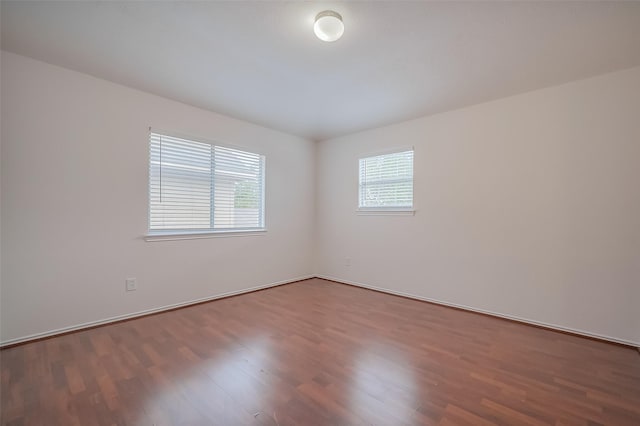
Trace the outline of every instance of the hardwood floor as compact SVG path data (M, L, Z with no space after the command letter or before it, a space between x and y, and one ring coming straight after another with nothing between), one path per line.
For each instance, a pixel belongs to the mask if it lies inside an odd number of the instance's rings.
M317 279L292 284L18 346L0 351L2 425L430 425L598 425L640 425L640 354L633 349Z

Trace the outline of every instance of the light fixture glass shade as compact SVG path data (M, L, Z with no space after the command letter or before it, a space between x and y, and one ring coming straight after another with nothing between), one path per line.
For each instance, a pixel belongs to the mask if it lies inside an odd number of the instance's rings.
M314 27L314 34L321 40L331 42L338 40L344 34L344 26L341 15L336 12L329 10L318 13L316 17Z

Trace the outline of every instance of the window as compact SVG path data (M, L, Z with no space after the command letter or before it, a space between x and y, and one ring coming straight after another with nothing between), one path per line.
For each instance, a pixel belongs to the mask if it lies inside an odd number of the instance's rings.
M149 219L149 235L204 233L219 231L239 231L260 230L264 228L264 171L265 157L261 155L206 143L151 132L150 139Z
M359 210L413 210L413 149L404 151L369 157L359 159Z

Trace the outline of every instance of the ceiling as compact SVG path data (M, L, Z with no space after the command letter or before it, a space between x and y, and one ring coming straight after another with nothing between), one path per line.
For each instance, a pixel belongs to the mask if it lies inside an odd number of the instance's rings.
M372 2L296 2L292 1L246 2L109 2L1 1L1 39L2 49L82 72L165 97L314 140L323 139L461 107L611 71L640 65L640 2ZM345 30L343 38L332 44L315 39L312 29L315 14L326 9L334 9L344 16Z

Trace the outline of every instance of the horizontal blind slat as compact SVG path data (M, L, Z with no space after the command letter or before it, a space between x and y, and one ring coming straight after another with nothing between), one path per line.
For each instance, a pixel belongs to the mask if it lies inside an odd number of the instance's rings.
M248 229L263 227L264 186L263 181L264 157L258 154L181 138L151 133L150 138L149 190L150 198L149 226L151 230L168 230L193 229L204 230L227 229Z
M359 207L413 207L413 150L401 152L359 159Z

